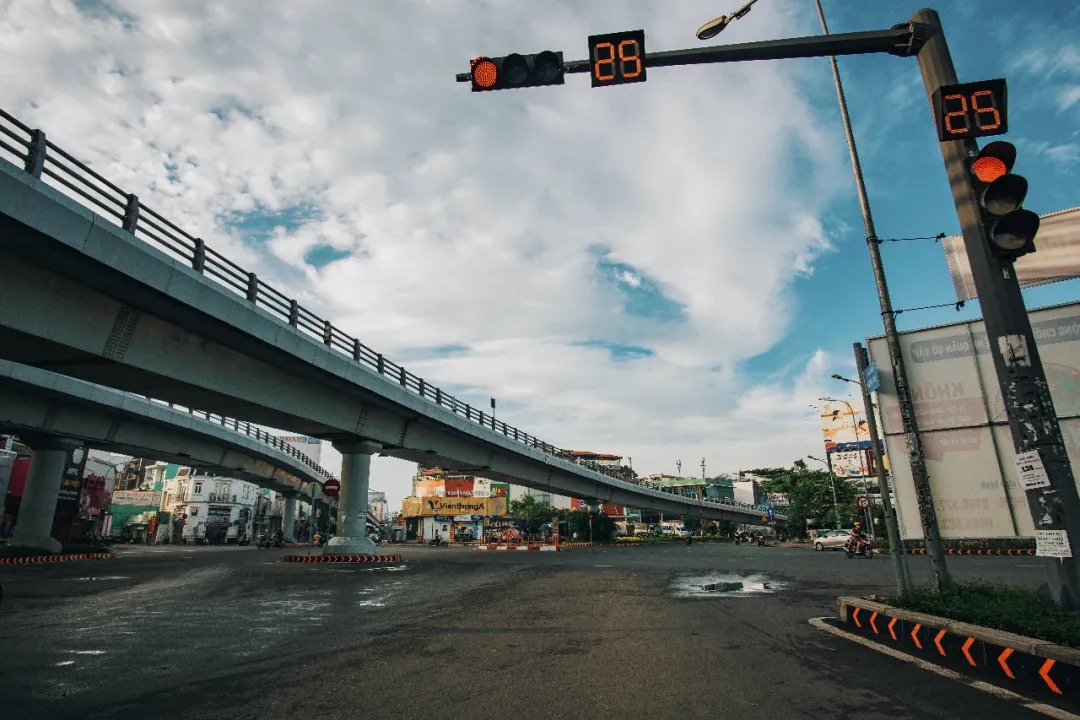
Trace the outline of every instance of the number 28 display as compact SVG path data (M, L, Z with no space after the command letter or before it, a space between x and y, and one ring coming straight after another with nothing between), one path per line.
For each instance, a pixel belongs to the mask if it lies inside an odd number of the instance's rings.
M638 30L590 36L588 40L592 87L597 87L636 82L646 81L644 30Z
M941 87L933 95L934 114L940 141L967 139L1006 133L1008 128L1007 107L1007 82L1003 78Z

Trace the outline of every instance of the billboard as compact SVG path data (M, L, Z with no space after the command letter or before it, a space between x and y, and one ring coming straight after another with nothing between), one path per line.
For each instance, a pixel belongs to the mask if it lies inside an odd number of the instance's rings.
M899 334L942 536L948 538L1033 537L1034 529L1024 493L1017 482L1013 444L983 322L977 320ZM1080 453L1080 302L1034 310L1029 313L1071 463L1075 469ZM884 338L869 339L870 356L879 365L882 383L878 393L882 428L890 461L902 536L921 539L922 533L891 367Z
M112 505L117 506L129 506L156 507L160 505L161 497L161 493L153 491L117 491L112 494Z
M304 435L283 435L278 438L312 460L316 464L320 464L321 458L322 441L318 438Z
M1037 252L1022 256L1013 265L1021 288L1035 286L1080 277L1080 208L1074 208L1042 216L1036 242ZM957 235L945 238L942 242L958 301L965 301L976 298L977 294L962 237Z
M462 498L430 497L408 497L403 500L402 514L407 517L447 515L451 516L468 514L486 516L505 515L507 511L507 503L505 498Z
M827 401L819 410L825 449L827 453L871 448L870 435L863 405L861 398L845 401Z

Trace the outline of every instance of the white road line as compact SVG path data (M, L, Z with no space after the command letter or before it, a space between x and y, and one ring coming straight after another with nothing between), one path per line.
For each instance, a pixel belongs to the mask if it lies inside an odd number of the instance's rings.
M1004 688L981 681L971 679L954 671L923 660L843 630L825 622L832 617L811 618L809 622L812 626L843 638L850 640L899 660L913 664L920 668L982 691L1004 700L1015 702L1029 709L1057 720L1080 720L1080 716L1052 706L1037 702Z

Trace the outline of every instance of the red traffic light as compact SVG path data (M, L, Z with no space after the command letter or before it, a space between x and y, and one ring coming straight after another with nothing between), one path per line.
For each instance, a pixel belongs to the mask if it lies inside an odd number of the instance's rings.
M1011 173L1017 155L1015 146L1008 142L995 141L983 148L971 163L971 173L975 182L979 206L991 251L999 259L1010 262L1023 255L1035 251L1033 240L1038 231L1040 220L1036 213L1022 208L1028 189L1028 182L1024 177Z
M494 87L498 81L499 76L498 69L494 61L487 57L482 56L475 59L471 62L471 76L474 89L490 89Z

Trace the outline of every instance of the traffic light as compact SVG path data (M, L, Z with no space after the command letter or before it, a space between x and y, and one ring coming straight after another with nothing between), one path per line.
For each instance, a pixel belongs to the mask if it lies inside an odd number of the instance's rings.
M1007 263L1036 250L1033 240L1039 228L1040 218L1036 213L1021 207L1028 191L1028 183L1025 177L1010 173L1016 158L1016 147L1010 143L1002 141L994 141L985 146L971 162L970 172L983 224L992 254Z
M502 57L495 58L480 56L470 62L470 73L473 92L543 86L564 84L563 52L544 51L536 54L524 55L515 53Z

